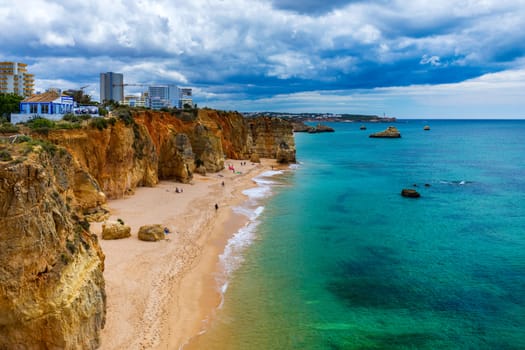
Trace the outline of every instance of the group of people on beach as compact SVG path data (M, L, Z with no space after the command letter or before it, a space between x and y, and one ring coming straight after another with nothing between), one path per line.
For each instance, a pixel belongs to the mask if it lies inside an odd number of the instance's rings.
M175 192L178 193L182 193L183 192L183 188L180 188L180 189L177 187L176 186Z

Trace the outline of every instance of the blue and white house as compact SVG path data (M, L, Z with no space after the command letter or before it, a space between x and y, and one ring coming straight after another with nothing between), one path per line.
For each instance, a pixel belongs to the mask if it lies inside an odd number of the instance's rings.
M23 100L20 104L20 114L11 114L11 123L13 124L25 122L37 116L52 120L59 120L63 118L64 114L73 113L74 103L72 96L63 95L54 90L53 90L40 94L34 95Z

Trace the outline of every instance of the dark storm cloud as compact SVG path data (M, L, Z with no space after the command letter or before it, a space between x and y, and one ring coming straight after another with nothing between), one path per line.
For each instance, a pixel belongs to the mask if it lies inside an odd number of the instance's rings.
M326 13L338 8L344 7L348 4L362 2L359 0L336 0L330 1L308 0L297 1L293 0L273 0L272 3L276 8L286 10L293 11L298 13L305 14L317 15Z

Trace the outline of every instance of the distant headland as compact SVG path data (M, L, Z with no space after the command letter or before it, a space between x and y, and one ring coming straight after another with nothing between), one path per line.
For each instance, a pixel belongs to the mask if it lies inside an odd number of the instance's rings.
M274 112L246 112L242 113L245 117L251 117L266 116L277 117L285 119L290 119L295 122L350 122L386 122L390 123L392 122L396 122L396 117L380 117L376 115L350 114L317 113L296 113Z

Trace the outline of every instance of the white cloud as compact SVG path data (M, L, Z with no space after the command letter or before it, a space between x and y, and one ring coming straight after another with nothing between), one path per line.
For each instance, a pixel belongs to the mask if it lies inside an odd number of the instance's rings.
M0 20L4 27L0 34L0 55L5 59L27 62L40 87L44 82L63 81L68 84L97 86L99 72L113 71L125 73L125 81L140 83L155 81L197 86L208 99L226 99L234 93L248 100L267 101L248 94L266 92L264 77L282 80L283 86L277 90L286 91L288 79L304 80L304 87L293 85L293 90L306 92L313 86L328 90L339 89L343 86L389 86L392 80L381 80L383 76L406 76L404 84L419 84L431 66L440 68L441 81L446 81L447 71L451 81L466 79L481 73L509 69L521 60L525 33L520 29L525 27L525 2L516 0L416 1L363 2L341 1L329 5L330 11L286 11L275 8L271 0L188 1L150 0L127 1L123 0L60 1L56 0L0 0ZM293 5L299 9L313 4L309 2ZM219 93L220 85L227 93ZM497 79L512 79L509 75ZM344 100L333 104L344 105Z
M433 66L441 66L442 64L439 56L430 56L425 54L422 58L421 57L420 64L426 65L424 64L429 64Z
M292 77L304 77L308 75L314 68L308 56L303 54L292 52L288 52L284 53L278 54L273 55L268 58L270 62L274 63L274 66L270 69L269 74L271 76L276 76L281 79L284 79Z

